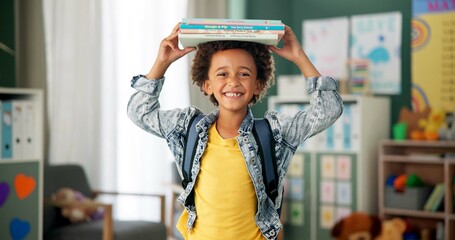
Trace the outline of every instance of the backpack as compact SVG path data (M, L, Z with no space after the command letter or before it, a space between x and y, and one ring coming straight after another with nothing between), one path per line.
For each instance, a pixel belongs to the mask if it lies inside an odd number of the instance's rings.
M258 149L262 167L262 174L268 197L274 202L278 194L278 178L275 151L275 143L269 123L266 119L254 119L253 134L258 145ZM182 172L183 176L182 185L184 189L191 180L191 170L196 149L197 143L199 139L198 133L196 131L196 124L204 117L203 113L195 116L190 120L190 125L188 128L185 143ZM188 196L185 205L194 204L194 189ZM278 212L278 215L281 211L281 206Z

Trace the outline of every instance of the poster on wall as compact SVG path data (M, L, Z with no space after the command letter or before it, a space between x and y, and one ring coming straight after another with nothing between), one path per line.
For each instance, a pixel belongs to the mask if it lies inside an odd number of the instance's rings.
M401 94L401 46L402 16L400 12L391 12L389 13L355 15L351 17L351 34L350 57L353 59L361 59L369 61L368 73L369 89L372 93L381 94Z
M338 18L333 18L309 20L303 21L303 46L306 53L312 62L321 74L331 76L337 79L342 79L346 77L346 64L348 56L349 26L349 21L347 17L340 17Z
M433 109L441 109L448 112L455 111L455 16L454 1L444 0L413 0L412 36L412 64L411 68L412 76L412 106L414 111L419 112L430 106Z

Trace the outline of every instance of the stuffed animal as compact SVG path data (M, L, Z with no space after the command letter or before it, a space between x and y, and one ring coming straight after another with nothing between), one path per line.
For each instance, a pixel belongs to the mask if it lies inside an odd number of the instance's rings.
M438 140L439 138L439 129L444 126L445 122L445 118L446 114L444 110L435 108L436 109L432 109L427 119L422 119L419 121L419 125L423 130L423 135L426 140Z
M375 238L380 235L382 229L382 225L381 221L378 217L364 213L360 212L355 212L339 220L331 230L331 235L338 240L371 240Z
M103 210L104 209L87 205L94 202L92 199L86 197L81 193L70 188L60 188L56 193L52 195L52 199L56 204L61 206L61 212L62 216L68 219L72 223L77 223L84 222L101 219L103 216ZM78 203L80 204L73 204Z
M386 220L382 221L382 229L381 234L374 240L402 240L403 238L403 234L405 231L407 227L406 223L403 219L399 218L392 218L394 219Z
M424 138L423 134L423 130L419 125L419 121L422 119L427 119L431 111L431 109L430 108L426 108L422 111L421 112L417 112L413 111L406 107L402 107L404 108L401 108L399 116L398 123L406 123L407 127L406 131L407 131L406 135L408 139L419 140L423 140Z

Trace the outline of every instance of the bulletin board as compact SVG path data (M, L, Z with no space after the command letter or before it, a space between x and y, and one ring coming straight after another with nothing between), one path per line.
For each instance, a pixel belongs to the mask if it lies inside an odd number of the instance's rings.
M288 167L287 182L285 186L285 198L283 202L282 215L282 219L284 223L284 236L299 236L303 239L311 239L311 220L313 199L310 178L310 176L315 172L311 169L315 167L315 162L312 158L310 152L297 152L290 162L290 166Z
M0 174L0 239L27 239L31 240L40 239L39 232L40 224L39 213L39 183L39 162L30 162L28 163L1 163Z
M316 155L317 169L316 171L317 175L316 181L318 189L317 205L316 209L317 215L317 239L332 239L330 233L332 228L337 221L357 210L357 197L359 193L357 193L357 173L357 158L357 154L322 152Z

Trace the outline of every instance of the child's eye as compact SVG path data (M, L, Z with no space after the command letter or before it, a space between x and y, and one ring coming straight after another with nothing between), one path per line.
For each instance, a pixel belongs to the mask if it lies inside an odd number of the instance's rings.
M219 76L223 77L227 76L227 73L223 72L219 72L221 73L217 73L217 76Z
M251 75L248 73L240 73L239 76L242 77L248 77Z

